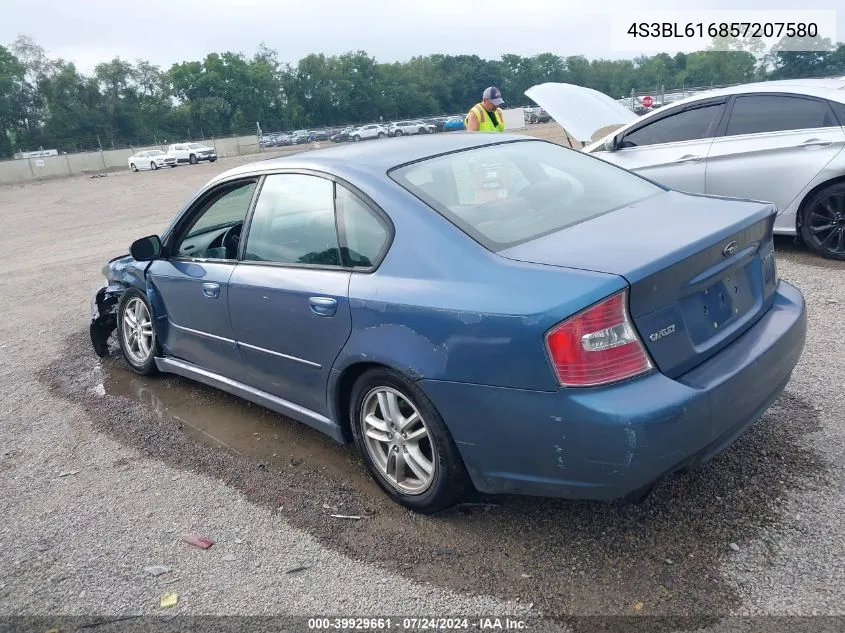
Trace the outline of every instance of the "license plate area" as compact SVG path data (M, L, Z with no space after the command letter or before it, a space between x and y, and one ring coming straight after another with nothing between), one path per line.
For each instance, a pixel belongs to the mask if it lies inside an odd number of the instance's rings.
M754 286L750 274L749 266L733 271L703 290L684 298L681 302L682 310L690 338L695 345L699 345L727 331L753 308L756 302L753 291Z

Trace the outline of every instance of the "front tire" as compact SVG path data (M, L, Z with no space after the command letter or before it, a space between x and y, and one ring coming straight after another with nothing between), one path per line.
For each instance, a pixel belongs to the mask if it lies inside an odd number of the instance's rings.
M156 375L158 371L155 361L155 356L161 352L153 326L152 311L145 294L136 288L129 288L121 296L117 309L117 336L123 357L129 365L133 371L141 375Z
M425 394L415 385L405 380L399 373L386 369L376 369L364 373L357 381L352 390L349 414L355 443L370 473L387 495L400 504L419 513L428 514L440 511L457 503L469 487L469 478L455 444L441 417Z
M820 190L809 199L802 210L800 236L809 249L821 257L838 260L845 260L845 183L836 183Z
M152 171L153 170L157 170L158 168L157 164L154 161L150 163Z
M133 163L131 163L130 166L131 171L136 172L138 172L138 170L137 166Z

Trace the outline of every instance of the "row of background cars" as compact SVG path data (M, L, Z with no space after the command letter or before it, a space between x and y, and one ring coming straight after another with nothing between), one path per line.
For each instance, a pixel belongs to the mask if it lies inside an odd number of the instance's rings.
M454 115L412 119L407 119L384 123L385 122L310 130L304 129L291 132L275 132L262 135L259 141L262 147L281 147L325 141L330 141L335 143L354 142L373 139L461 130L464 130L463 115Z
M139 151L135 153L126 160L130 170L135 172L143 170L155 170L165 167L171 168L183 163L196 164L205 161L214 163L217 159L217 153L215 148L199 142L188 142L169 145L166 151L156 149Z

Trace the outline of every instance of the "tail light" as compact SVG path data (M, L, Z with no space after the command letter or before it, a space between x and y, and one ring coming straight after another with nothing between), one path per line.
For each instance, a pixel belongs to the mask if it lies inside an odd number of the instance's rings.
M558 324L546 334L546 345L560 384L564 386L577 387L596 386L624 380L649 371L653 366L645 349L630 320L627 309L627 289L611 296Z

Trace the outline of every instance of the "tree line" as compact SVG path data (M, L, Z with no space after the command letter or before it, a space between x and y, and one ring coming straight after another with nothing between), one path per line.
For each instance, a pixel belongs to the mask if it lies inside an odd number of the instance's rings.
M473 55L436 54L411 58L408 62L381 63L362 50L338 55L310 54L294 64L281 62L276 51L262 44L251 57L237 52L208 53L203 60L179 62L164 70L142 59L133 63L117 57L97 65L91 74L81 73L71 61L50 58L42 47L24 35L8 47L0 46L0 157L21 149L54 148L66 151L180 140L253 131L258 121L266 132L464 112L479 100L481 91L489 85L499 85L506 99L515 106L529 103L523 92L534 84L548 81L572 83L592 88L617 98L639 91L725 84L767 79L845 75L845 43L830 51L787 52L777 45L767 52L754 42L736 40L729 51L710 49L692 53L642 55L633 59L609 60L545 53L527 57L508 53L492 61Z

